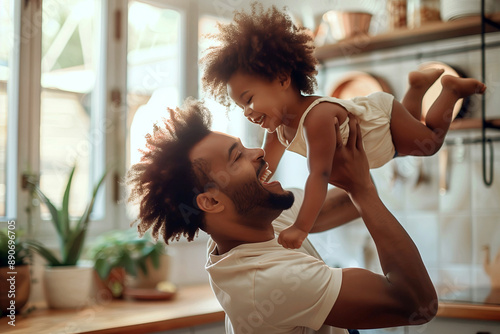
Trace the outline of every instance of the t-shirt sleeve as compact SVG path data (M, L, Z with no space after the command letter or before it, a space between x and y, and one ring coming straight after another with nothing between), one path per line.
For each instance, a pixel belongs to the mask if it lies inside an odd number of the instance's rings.
M288 252L287 259L279 259L272 265L257 272L255 279L255 309L268 324L283 328L307 327L317 330L322 326L337 299L340 289L343 271L339 268L331 268L318 259L299 252Z

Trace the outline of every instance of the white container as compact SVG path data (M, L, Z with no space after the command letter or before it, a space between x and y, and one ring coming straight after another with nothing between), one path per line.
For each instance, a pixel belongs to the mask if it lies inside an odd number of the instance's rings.
M92 275L94 270L92 266L62 266L60 267L45 267L44 274L44 292L47 303L50 308L63 309L72 309L81 308L87 305L89 301L92 284Z
M481 14L481 0L441 0L441 19L444 21L450 21L458 19L469 16L476 16ZM485 13L492 13L494 10L494 0L485 0Z

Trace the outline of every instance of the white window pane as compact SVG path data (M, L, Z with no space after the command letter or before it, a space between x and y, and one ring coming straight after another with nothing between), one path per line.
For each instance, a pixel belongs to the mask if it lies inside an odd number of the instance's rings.
M138 150L145 147L145 135L151 131L153 122L157 121L166 116L166 108L178 106L180 102L181 34L180 35L181 17L180 13L175 10L157 7L137 1L129 1L128 30L127 79L127 104L130 122L129 138L130 151L129 162L132 164L138 162L140 157Z
M92 0L69 0L62 2L58 0L44 0L42 23L41 125L40 151L41 157L41 175L40 184L42 189L55 204L60 205L70 169L76 162L77 168L73 181L70 199L70 214L74 216L81 215L88 200L91 170L93 144L104 145L104 141L96 144L92 139L91 119L99 112L94 108L97 72L101 59L99 59L99 48L101 28L100 1ZM47 209L42 205L42 211Z
M9 142L12 138L12 132L9 132L8 122L10 117L15 115L9 115L9 110L14 111L11 107L11 103L8 92L11 88L13 81L11 75L13 63L12 53L14 44L14 22L13 18L14 6L14 1L1 1L0 4L0 217L7 216L7 209L6 209L8 189L11 185L7 183L7 171L8 165L12 165L7 157L8 146Z
M254 132L249 133L249 129L256 129L253 125L248 126L247 121L243 114L241 108L232 106L230 110L218 103L202 90L201 77L204 74L200 71L199 75L200 87L199 95L204 98L206 107L209 109L212 115L212 129L215 131L221 131L241 138L243 144L250 146L259 146L260 143L257 145L250 139L255 138ZM216 41L206 37L210 35L218 33L217 22L228 23L229 20L207 15L203 15L198 22L198 41L199 59L204 56L206 50L210 47L218 45Z

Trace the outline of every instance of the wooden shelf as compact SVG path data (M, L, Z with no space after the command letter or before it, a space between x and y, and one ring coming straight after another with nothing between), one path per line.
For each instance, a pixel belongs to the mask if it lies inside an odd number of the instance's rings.
M450 126L450 130L462 130L477 129L481 129L482 127L482 120L478 118L471 119L467 119L465 118L463 119L457 119L452 122ZM486 120L486 128L500 129L500 119L488 119L490 120Z
M392 48L458 37L476 35L481 33L481 16L475 16L473 17L468 17L454 21L433 23L421 27L417 29L402 29L388 33L372 36L365 35L342 41L338 43L317 47L315 51L316 58L320 61L344 57L348 57L372 51ZM486 16L490 19L496 22L500 22L500 12ZM486 24L486 31L491 33L499 30Z

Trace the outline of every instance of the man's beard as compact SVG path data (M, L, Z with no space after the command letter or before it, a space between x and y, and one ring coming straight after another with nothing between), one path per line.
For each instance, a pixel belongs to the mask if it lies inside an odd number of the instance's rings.
M224 191L232 200L239 215L246 215L254 213L258 213L263 209L270 209L278 211L289 209L293 204L294 200L294 196L292 192L288 191L282 194L276 194L266 190L262 186L256 179L247 183L239 187L235 190L233 189Z

